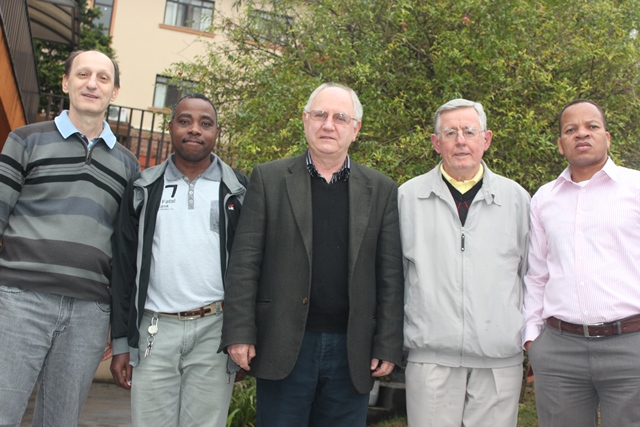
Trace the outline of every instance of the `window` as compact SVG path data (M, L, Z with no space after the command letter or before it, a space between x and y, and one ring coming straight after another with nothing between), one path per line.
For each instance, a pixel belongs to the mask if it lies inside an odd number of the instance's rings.
M193 82L187 81L180 82L180 84L171 83L171 78L158 75L156 79L153 104L153 107L161 109L166 108L172 108L175 103L184 95L194 90L197 85Z
M101 23L104 27L100 29L105 35L109 35L112 18L113 6L114 0L95 0L94 7L101 11L101 16L94 20L94 24L97 28Z
M215 2L204 0L167 0L164 19L164 24L174 26L190 28L196 30L203 31L207 31L212 22Z
M123 122L127 122L128 118L129 108L111 105L108 108L107 118L110 121L118 122L117 121Z
M255 42L284 46L288 44L290 39L289 32L293 19L287 16L268 11L255 9L250 11L249 16L250 24L254 32Z

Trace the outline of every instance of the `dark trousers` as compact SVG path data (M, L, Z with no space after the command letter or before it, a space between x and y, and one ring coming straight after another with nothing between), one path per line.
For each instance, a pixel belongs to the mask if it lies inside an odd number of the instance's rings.
M257 379L257 427L357 427L366 425L369 395L358 393L351 382L347 358L346 334L337 334L306 332L296 364L290 375L282 380L276 381Z

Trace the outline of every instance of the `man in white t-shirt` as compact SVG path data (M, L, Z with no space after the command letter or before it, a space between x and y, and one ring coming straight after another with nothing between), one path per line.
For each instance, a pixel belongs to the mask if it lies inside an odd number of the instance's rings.
M110 368L117 384L132 391L132 417L134 426L152 425L175 426L225 426L235 376L227 370L228 355L216 352L220 343L224 302L224 277L229 254L248 181L246 176L234 170L212 153L219 131L215 107L207 97L192 93L182 98L174 107L169 125L174 154L161 165L145 170L128 186L117 223L114 242L113 305L112 335L114 356Z

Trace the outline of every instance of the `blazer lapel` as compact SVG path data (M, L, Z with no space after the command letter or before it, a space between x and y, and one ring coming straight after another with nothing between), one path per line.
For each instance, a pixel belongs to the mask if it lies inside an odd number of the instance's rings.
M353 268L358 257L366 229L370 219L371 211L372 188L369 177L365 175L358 165L353 162L351 164L351 173L349 179L349 283L351 283Z
M289 167L290 174L285 177L285 184L287 193L295 221L305 246L309 263L311 266L312 243L312 232L313 228L312 219L312 206L310 182L310 178L306 166L306 158L304 155L296 158L295 161Z

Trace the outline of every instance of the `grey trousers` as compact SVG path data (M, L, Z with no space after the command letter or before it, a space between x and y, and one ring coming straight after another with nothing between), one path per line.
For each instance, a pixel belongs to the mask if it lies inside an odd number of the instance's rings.
M162 316L158 318L158 331L150 354L147 358L143 357L146 347L148 334L147 329L153 316L145 311L140 329L139 347L142 355L139 366L133 368L131 396L132 425L146 427L153 426L172 427L170 426L225 427L234 385L234 376L229 377L226 370L228 355L216 352L220 342L223 319L223 314L214 315L188 320L182 320Z
M532 344L528 353L535 377L534 383L539 427L597 427L598 406L600 406L603 427L627 427L640 426L640 333L630 333L616 336L600 338L587 338L559 331L547 326L542 333Z

